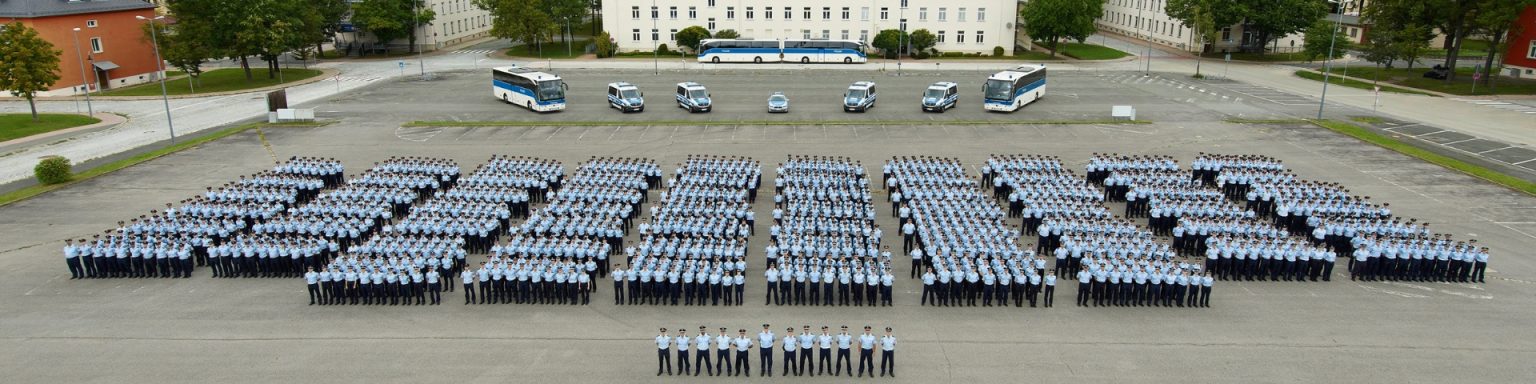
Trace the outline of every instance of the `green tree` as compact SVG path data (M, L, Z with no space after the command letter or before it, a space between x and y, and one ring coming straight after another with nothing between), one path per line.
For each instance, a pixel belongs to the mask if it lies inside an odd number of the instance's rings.
M702 26L690 26L676 33L676 38L678 46L686 47L696 52L698 52L700 41L711 38L710 32Z
M316 52L323 52L322 45L326 37L333 39L340 30L342 20L350 10L350 6L346 0L308 0L310 10L317 16L319 37L313 42Z
M1069 38L1081 42L1096 31L1095 20L1103 14L1103 1L1067 0L1031 0L1022 7L1021 12L1026 32L1034 39L1046 41L1052 57L1056 54L1058 42L1062 39Z
M926 29L918 29L910 33L908 43L911 49L915 52L927 52L937 44L936 36L933 33Z
M594 37L595 53L598 58L603 58L612 57L617 51L618 47L615 41L613 40L608 32L604 31Z
M34 98L37 92L46 91L59 80L60 56L63 51L55 50L52 44L37 35L37 31L17 21L0 27L0 89L8 90L12 96L25 98L29 105L34 122L39 120Z
M495 37L511 39L526 44L540 45L550 40L557 32L558 28L555 22L546 11L545 0L475 0L476 6L489 11L492 17L492 21L490 34Z
M713 37L717 39L735 39L740 38L740 33L733 29L725 29L716 32Z
M558 22L558 26L563 30L569 30L570 24L581 21L586 13L588 8L588 0L544 0L549 15L553 20ZM566 33L564 39L572 39L571 34Z
M1483 73L1480 81L1491 90L1493 80L1496 76L1495 56L1506 49L1508 44L1504 39L1511 30L1522 27L1515 23L1521 11L1528 7L1536 6L1536 0L1489 0L1483 5L1483 9L1473 21L1480 35L1488 37L1489 41L1487 51L1482 65Z
M1278 37L1302 31L1324 16L1328 12L1327 1L1319 0L1168 0L1164 7L1164 12L1185 26L1194 27L1196 18L1204 17L1210 20L1213 27L1228 26L1244 22L1246 30L1252 32L1254 38L1242 50L1252 52L1263 52L1266 45Z
M1328 20L1320 19L1307 29L1304 34L1303 51L1307 61L1312 61L1322 57L1328 60L1344 56L1351 49L1353 45L1346 35L1337 31L1335 23Z
M884 57L889 58L894 58L897 56L902 44L906 40L906 36L902 31L895 29L887 29L879 32L871 42L871 46L880 49Z
M375 37L378 43L385 44L400 38L407 38L410 46L410 52L415 52L417 48L416 26L426 25L435 19L435 12L424 4L424 0L365 0L354 5L352 21L361 29L367 31Z
M214 51L208 48L197 36L187 33L177 33L177 29L164 23L146 23L142 26L144 42L149 42L156 38L162 58L171 66L175 67L188 75L193 85L197 85L199 78L202 73L201 66L214 56ZM157 29L152 33L151 28Z
M1430 40L1435 36L1434 27L1442 16L1427 11L1427 3L1422 0L1374 0L1362 10L1361 18L1364 23L1371 26L1364 45L1359 47L1367 60L1391 68L1397 60L1404 60L1410 69L1416 64L1417 60L1428 48Z

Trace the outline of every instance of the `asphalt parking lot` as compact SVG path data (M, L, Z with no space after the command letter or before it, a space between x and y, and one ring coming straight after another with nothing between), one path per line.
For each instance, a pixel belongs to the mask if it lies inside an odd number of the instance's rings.
M1264 116L1290 107L1184 81L1122 73L1055 73L1047 98L1012 115L980 112L980 73L902 76L834 73L763 74L729 73L689 76L640 73L571 74L570 110L540 115L494 101L481 73L448 74L435 81L386 82L312 107L339 123L319 128L271 128L239 134L0 209L0 339L0 365L10 382L354 382L431 381L656 382L652 337L657 328L792 326L893 326L900 343L898 381L1191 382L1526 382L1536 377L1536 330L1529 326L1536 311L1536 264L1524 253L1536 247L1536 199L1308 125L1248 125L1221 122L1231 116ZM763 160L766 179L785 154L849 155L876 171L881 160L900 155L950 156L976 167L989 153L1054 154L1079 170L1093 152L1173 155L1185 163L1201 152L1277 156L1304 178L1341 182L1358 193L1391 204L1395 214L1432 222L1438 231L1475 239L1495 249L1487 284L1351 283L1340 268L1329 283L1217 282L1210 309L1082 308L1071 306L1072 287L1062 287L1057 308L919 308L918 281L898 279L892 308L769 307L760 305L762 275L748 277L748 305L737 307L613 307L609 284L600 284L591 306L463 306L460 292L447 293L441 307L310 307L298 279L210 279L205 269L186 280L70 280L59 251L63 239L98 233L121 221L296 155L337 157L354 173L392 155L447 157L468 171L494 154L546 157L574 166L592 156L653 157L668 170L689 154L736 154ZM622 114L603 105L603 86L618 79L638 83L652 100L681 80L701 81L720 99L719 111L693 115L657 104L642 114ZM915 92L941 78L962 84L962 108L942 115L917 112ZM860 78L881 83L881 106L867 114L842 114L835 105L843 87ZM934 120L930 123L826 125L644 124L648 120ZM1030 120L1100 119L1114 102L1137 105L1146 125L1045 125ZM550 121L549 126L401 128L403 121ZM786 92L796 102L794 114L775 116L760 112L764 100L774 89ZM759 231L750 248L749 267L759 272L767 231ZM584 126L557 122L634 119L634 125ZM970 125L949 122L1016 118L1018 124ZM893 229L896 221L882 213L876 222ZM764 218L771 204L759 203L753 207ZM893 232L885 243L900 245Z

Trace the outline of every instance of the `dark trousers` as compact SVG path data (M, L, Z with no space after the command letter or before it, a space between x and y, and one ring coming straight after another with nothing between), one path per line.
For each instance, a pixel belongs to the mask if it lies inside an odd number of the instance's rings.
M797 359L797 352L792 350L787 350L783 352L783 370L781 374L783 376L787 376L791 373L799 375L801 370L800 365ZM771 372L771 367L769 369Z
M733 375L743 375L750 377L749 351L745 350L737 350L735 357L735 366L733 371Z
M693 375L696 376L699 374L701 368L707 371L712 377L714 375L715 369L710 360L710 351L706 350L700 350L695 353L694 369Z
M614 281L614 291L615 305L622 305L624 302L624 286L622 281Z
M660 376L664 368L667 374L672 375L671 360L671 355L667 349L658 349L658 370L657 375Z
M730 358L730 349L719 349L717 351L714 370L721 375L730 375L732 371L732 362Z
M799 361L797 367L797 375L800 375L804 371L811 371L811 374L814 375L814 366L811 365L814 359L812 347L802 346L798 354Z
M1055 285L1046 285L1044 288L1044 307L1052 307L1055 288Z
M824 375L826 371L834 369L830 366L832 363L832 348L821 348L817 364L816 374L820 374Z
M318 283L310 283L312 284L307 284L307 288L310 300L310 305L315 305L320 294L319 289Z
M474 287L472 282L466 281L463 285L464 294L466 299L465 304L471 304L475 302L475 294Z
M850 355L850 350L839 348L838 351L836 361L834 364L834 375L837 376L842 372L843 367L847 366L847 370L850 375L854 372L852 367Z
M66 259L68 267L71 273L73 279L77 279L85 277L84 271L78 257L71 257Z
M690 369L689 350L678 350L678 374L683 375L687 375ZM701 351L701 355L706 354Z
M873 349L860 349L860 359L858 365L858 375L862 376L867 368L872 377L874 375L873 354Z
M759 354L760 360L760 376L771 376L773 369L773 350L770 346L769 348L760 348Z
M894 355L894 351L888 350L882 350L882 357L880 366L881 376L885 376L888 371L890 375L894 376L894 368L895 362Z

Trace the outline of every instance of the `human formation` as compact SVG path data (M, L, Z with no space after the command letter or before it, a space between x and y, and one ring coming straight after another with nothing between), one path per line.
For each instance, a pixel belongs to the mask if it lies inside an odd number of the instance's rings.
M865 169L856 161L842 157L818 156L791 156L776 167L773 225L770 229L770 243L765 249L767 267L764 273L766 281L765 304L823 306L891 306L894 277L890 270L891 252L881 246L883 231L875 222L876 214Z
M749 237L754 233L755 217L751 210L761 178L761 165L753 159L735 156L688 156L666 182L658 203L650 207L650 217L639 225L639 242L623 250L628 266L614 270L615 305L743 305L747 270L746 255Z
M763 324L760 332L750 336L745 328L739 329L734 333L723 327L712 333L710 327L700 326L697 334L690 334L687 328L678 328L672 331L662 327L653 339L657 350L657 374L699 376L701 372L713 376L752 376L750 352L756 347L758 356L758 376L773 377L775 370L775 354L780 357L779 376L808 376L827 375L840 376L845 373L852 377L875 376L874 351L880 350L880 376L895 376L895 352L897 340L891 327L884 327L884 333L877 336L872 326L865 325L862 333L850 333L848 326L844 325L834 332L825 325L814 331L810 325L804 325L797 331L793 326L785 328L784 334L776 334L771 324ZM859 356L857 374L852 364L851 353L856 350ZM672 357L675 353L676 358L675 372Z

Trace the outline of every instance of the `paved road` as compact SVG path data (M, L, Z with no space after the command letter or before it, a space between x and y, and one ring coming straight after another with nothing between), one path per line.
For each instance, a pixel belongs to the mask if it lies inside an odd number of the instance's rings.
M1113 71L1061 73L1048 98L1014 115L982 114L974 104L934 119L1030 119L1040 116L1087 116L1110 100L1133 99L1157 123L1136 126L1056 125L926 125L646 126L643 119L713 119L728 114L688 115L664 108L624 116L604 108L589 94L566 113L537 116L485 96L479 72L449 73L425 89L416 81L387 82L310 105L340 122L326 127L264 129L271 153L251 131L0 209L0 349L0 366L14 382L305 381L324 376L329 382L430 381L657 382L649 338L657 327L846 325L892 325L902 338L899 382L1044 380L1049 382L1402 381L1526 382L1536 377L1536 330L1526 326L1536 312L1536 262L1522 252L1536 246L1536 199L1311 126L1237 125L1219 122L1225 115L1294 113L1301 96L1246 90L1263 98L1168 77ZM916 281L899 280L895 308L776 308L750 304L735 308L615 307L605 284L588 307L462 306L456 292L436 308L308 307L300 281L285 279L214 280L203 270L190 280L68 280L57 246L62 239L96 233L112 223L267 167L275 156L334 155L355 172L391 155L447 156L469 170L493 154L548 157L572 166L592 156L646 156L670 165L693 153L747 155L772 165L786 154L835 154L853 157L872 167L890 156L916 154L958 157L974 168L988 153L1035 153L1061 156L1075 170L1094 152L1174 155L1185 163L1199 152L1248 153L1277 156L1304 178L1343 182L1353 191L1393 205L1394 213L1433 222L1436 229L1495 248L1489 284L1353 283L1339 275L1329 283L1221 283L1211 309L1007 308L919 308ZM566 126L399 128L407 120L474 119L638 119L634 125L594 127ZM833 91L825 97L811 85L790 89L807 109L854 79L877 76L853 72L806 72L799 77ZM637 79L651 92L676 78L651 79L633 69L602 74L571 70L574 90L596 87L614 77ZM717 87L724 102L746 107L775 85L743 82L739 89ZM933 77L875 78L892 91L916 89ZM760 269L766 230L751 240L749 268ZM737 74L691 75L710 84L731 83ZM832 110L806 110L817 117L866 118ZM748 278L748 298L762 296L760 276ZM878 224L893 229L896 221L881 212ZM1068 304L1074 288L1064 287L1059 297ZM756 204L758 216L768 217L769 204Z

